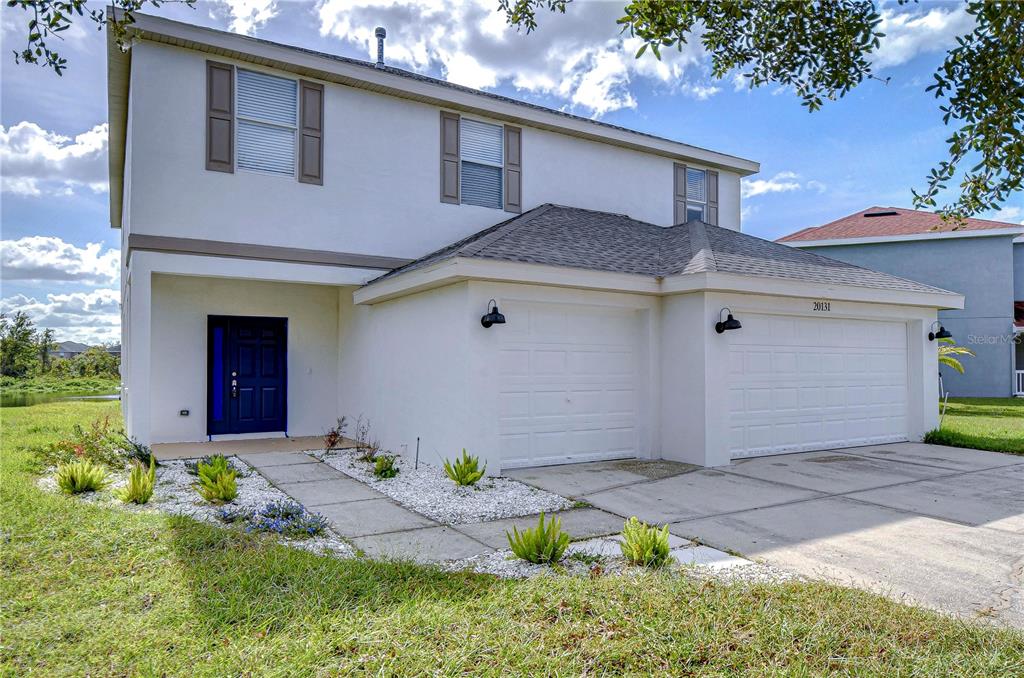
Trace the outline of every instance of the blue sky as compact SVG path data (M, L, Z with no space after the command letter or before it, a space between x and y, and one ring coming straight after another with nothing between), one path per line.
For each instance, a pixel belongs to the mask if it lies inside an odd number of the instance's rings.
M845 98L809 115L791 91L773 86L751 91L738 78L710 79L707 56L694 44L658 62L649 56L634 60L635 42L619 34L615 23L623 2L575 2L565 16L540 14L540 29L531 36L506 28L493 0L475 0L463 4L421 0L400 4L387 0L320 0L316 2L269 0L199 0L195 9L169 3L155 12L163 16L359 58L372 56L374 26L388 27L387 60L391 64L701 146L761 161L762 172L744 183L743 231L770 239L874 205L911 206L911 187L921 188L928 170L944 156L948 130L942 124L937 101L924 91L945 51L970 25L960 3L926 2L906 7L883 4L885 39L874 60L877 73L891 82L868 81ZM62 49L71 66L62 79L40 68L14 65L10 51L21 43L25 13L4 6L0 132L3 190L0 194L4 262L0 310L26 309L42 325L55 327L59 338L92 342L118 340L118 232L109 228L106 185L106 139L105 44L103 35L87 22L67 32ZM1000 213L985 215L1019 223L1024 217L1024 197L1015 194Z

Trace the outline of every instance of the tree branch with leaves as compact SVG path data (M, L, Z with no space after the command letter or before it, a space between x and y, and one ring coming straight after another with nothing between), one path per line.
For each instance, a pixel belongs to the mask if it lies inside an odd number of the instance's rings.
M825 102L839 100L866 79L875 78L870 58L884 36L878 4L867 0L827 0L812 2L765 0L633 0L626 5L618 22L623 31L642 40L637 59L650 52L659 60L664 49L680 48L696 39L710 56L712 77L721 78L738 70L753 87L774 84L792 87L809 111L819 110ZM987 2L979 0L966 3L966 13L974 19L973 30L957 39L928 90L939 100L944 124L957 127L947 141L949 154L928 175L924 191L911 191L915 208L934 208L940 195L959 174L959 196L940 210L944 217L955 221L999 207L1024 185L1024 2ZM571 0L497 0L510 25L528 32L537 31L539 11L566 13Z
M111 4L115 11L109 14L103 9L90 9L86 0L7 0L8 8L22 8L30 17L27 22L26 45L22 50L14 50L15 62L42 66L53 70L59 77L67 67L67 59L51 46L53 40L63 40L62 33L72 27L76 20L80 19L97 23L97 30L102 30L106 24L113 33L117 44L122 50L126 50L128 40L127 29L135 20L134 14L148 5L154 8L172 2L194 6L196 0L114 0Z

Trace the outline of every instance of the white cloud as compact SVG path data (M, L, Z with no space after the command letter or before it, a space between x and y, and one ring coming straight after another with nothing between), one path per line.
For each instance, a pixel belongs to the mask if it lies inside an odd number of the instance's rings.
M72 138L61 134L43 129L35 123L24 121L6 128L0 124L0 165L2 169L2 192L31 196L54 195L68 195L84 185L94 192L107 191L107 123L98 124L91 129Z
M990 218L995 221L1012 222L1016 220L1020 220L1024 212L1023 208L1015 206L1008 206L1002 208L994 213ZM1024 224L1024 220L1019 222Z
M815 191L820 194L825 192L827 186L822 182L813 179L802 181L800 175L791 171L783 171L777 173L769 179L743 179L741 185L741 197L747 198L774 193L783 193L804 190Z
M88 292L77 292L66 294L48 294L43 301L20 293L0 300L0 311L9 314L19 310L29 315L38 327L55 329L58 340L74 340L89 343L98 343L120 339L120 291L113 289L99 289Z
M277 0L221 0L231 17L228 29L231 31L247 35L251 35L278 14Z
M387 27L385 62L420 72L440 71L449 81L475 88L492 88L508 82L521 91L558 97L573 109L596 116L638 105L632 89L639 78L702 100L719 92L708 80L703 48L694 39L681 50L664 49L660 62L649 53L636 60L635 54L641 42L620 32L615 20L621 15L621 6L611 2L574 3L565 16L538 9L539 29L530 35L510 28L493 0L468 0L462 3L447 3L440 0L417 0L400 4L392 0L322 0L317 7L321 35L332 36L364 49L368 58L376 59L375 26Z
M872 59L873 66L878 69L901 65L924 53L948 50L954 44L956 36L969 32L973 26L973 18L968 15L963 4L944 7L933 7L925 11L906 10L901 12L899 8L883 8L879 30L885 34Z
M0 240L0 254L2 258L2 277L6 280L37 280L75 282L96 285L113 285L119 280L120 258L118 250L111 248L104 250L100 243L90 243L81 248L53 236L30 236L15 240Z

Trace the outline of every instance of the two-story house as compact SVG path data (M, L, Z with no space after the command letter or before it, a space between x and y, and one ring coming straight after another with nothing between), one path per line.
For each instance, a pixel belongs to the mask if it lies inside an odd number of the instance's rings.
M988 397L1024 396L1024 251L1024 225L972 218L960 223L946 223L935 213L900 208L875 206L817 227L804 228L777 241L847 262L960 292L965 296L964 308L939 311L939 319L957 343L971 349L976 356L963 358L964 373L942 366L943 385L950 395Z
M963 306L958 294L797 250L740 233L740 179L759 170L753 161L579 117L389 67L140 15L129 52L109 51L111 221L123 236L124 409L129 433L144 442L183 442L235 436L318 435L341 414L367 416L384 447L398 452L421 442L424 456L450 456L464 447L484 458L491 473L517 466L635 457L720 465L738 457L916 439L937 423L936 349L928 334L938 309Z

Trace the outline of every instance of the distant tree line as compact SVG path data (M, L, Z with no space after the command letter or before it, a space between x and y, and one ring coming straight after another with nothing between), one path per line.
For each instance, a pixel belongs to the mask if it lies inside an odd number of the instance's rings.
M119 357L110 353L102 346L92 347L72 358L62 358L55 355L58 348L52 329L37 329L30 317L21 310L9 316L0 312L0 375L20 379L44 376L51 376L56 378L93 377L119 378Z

